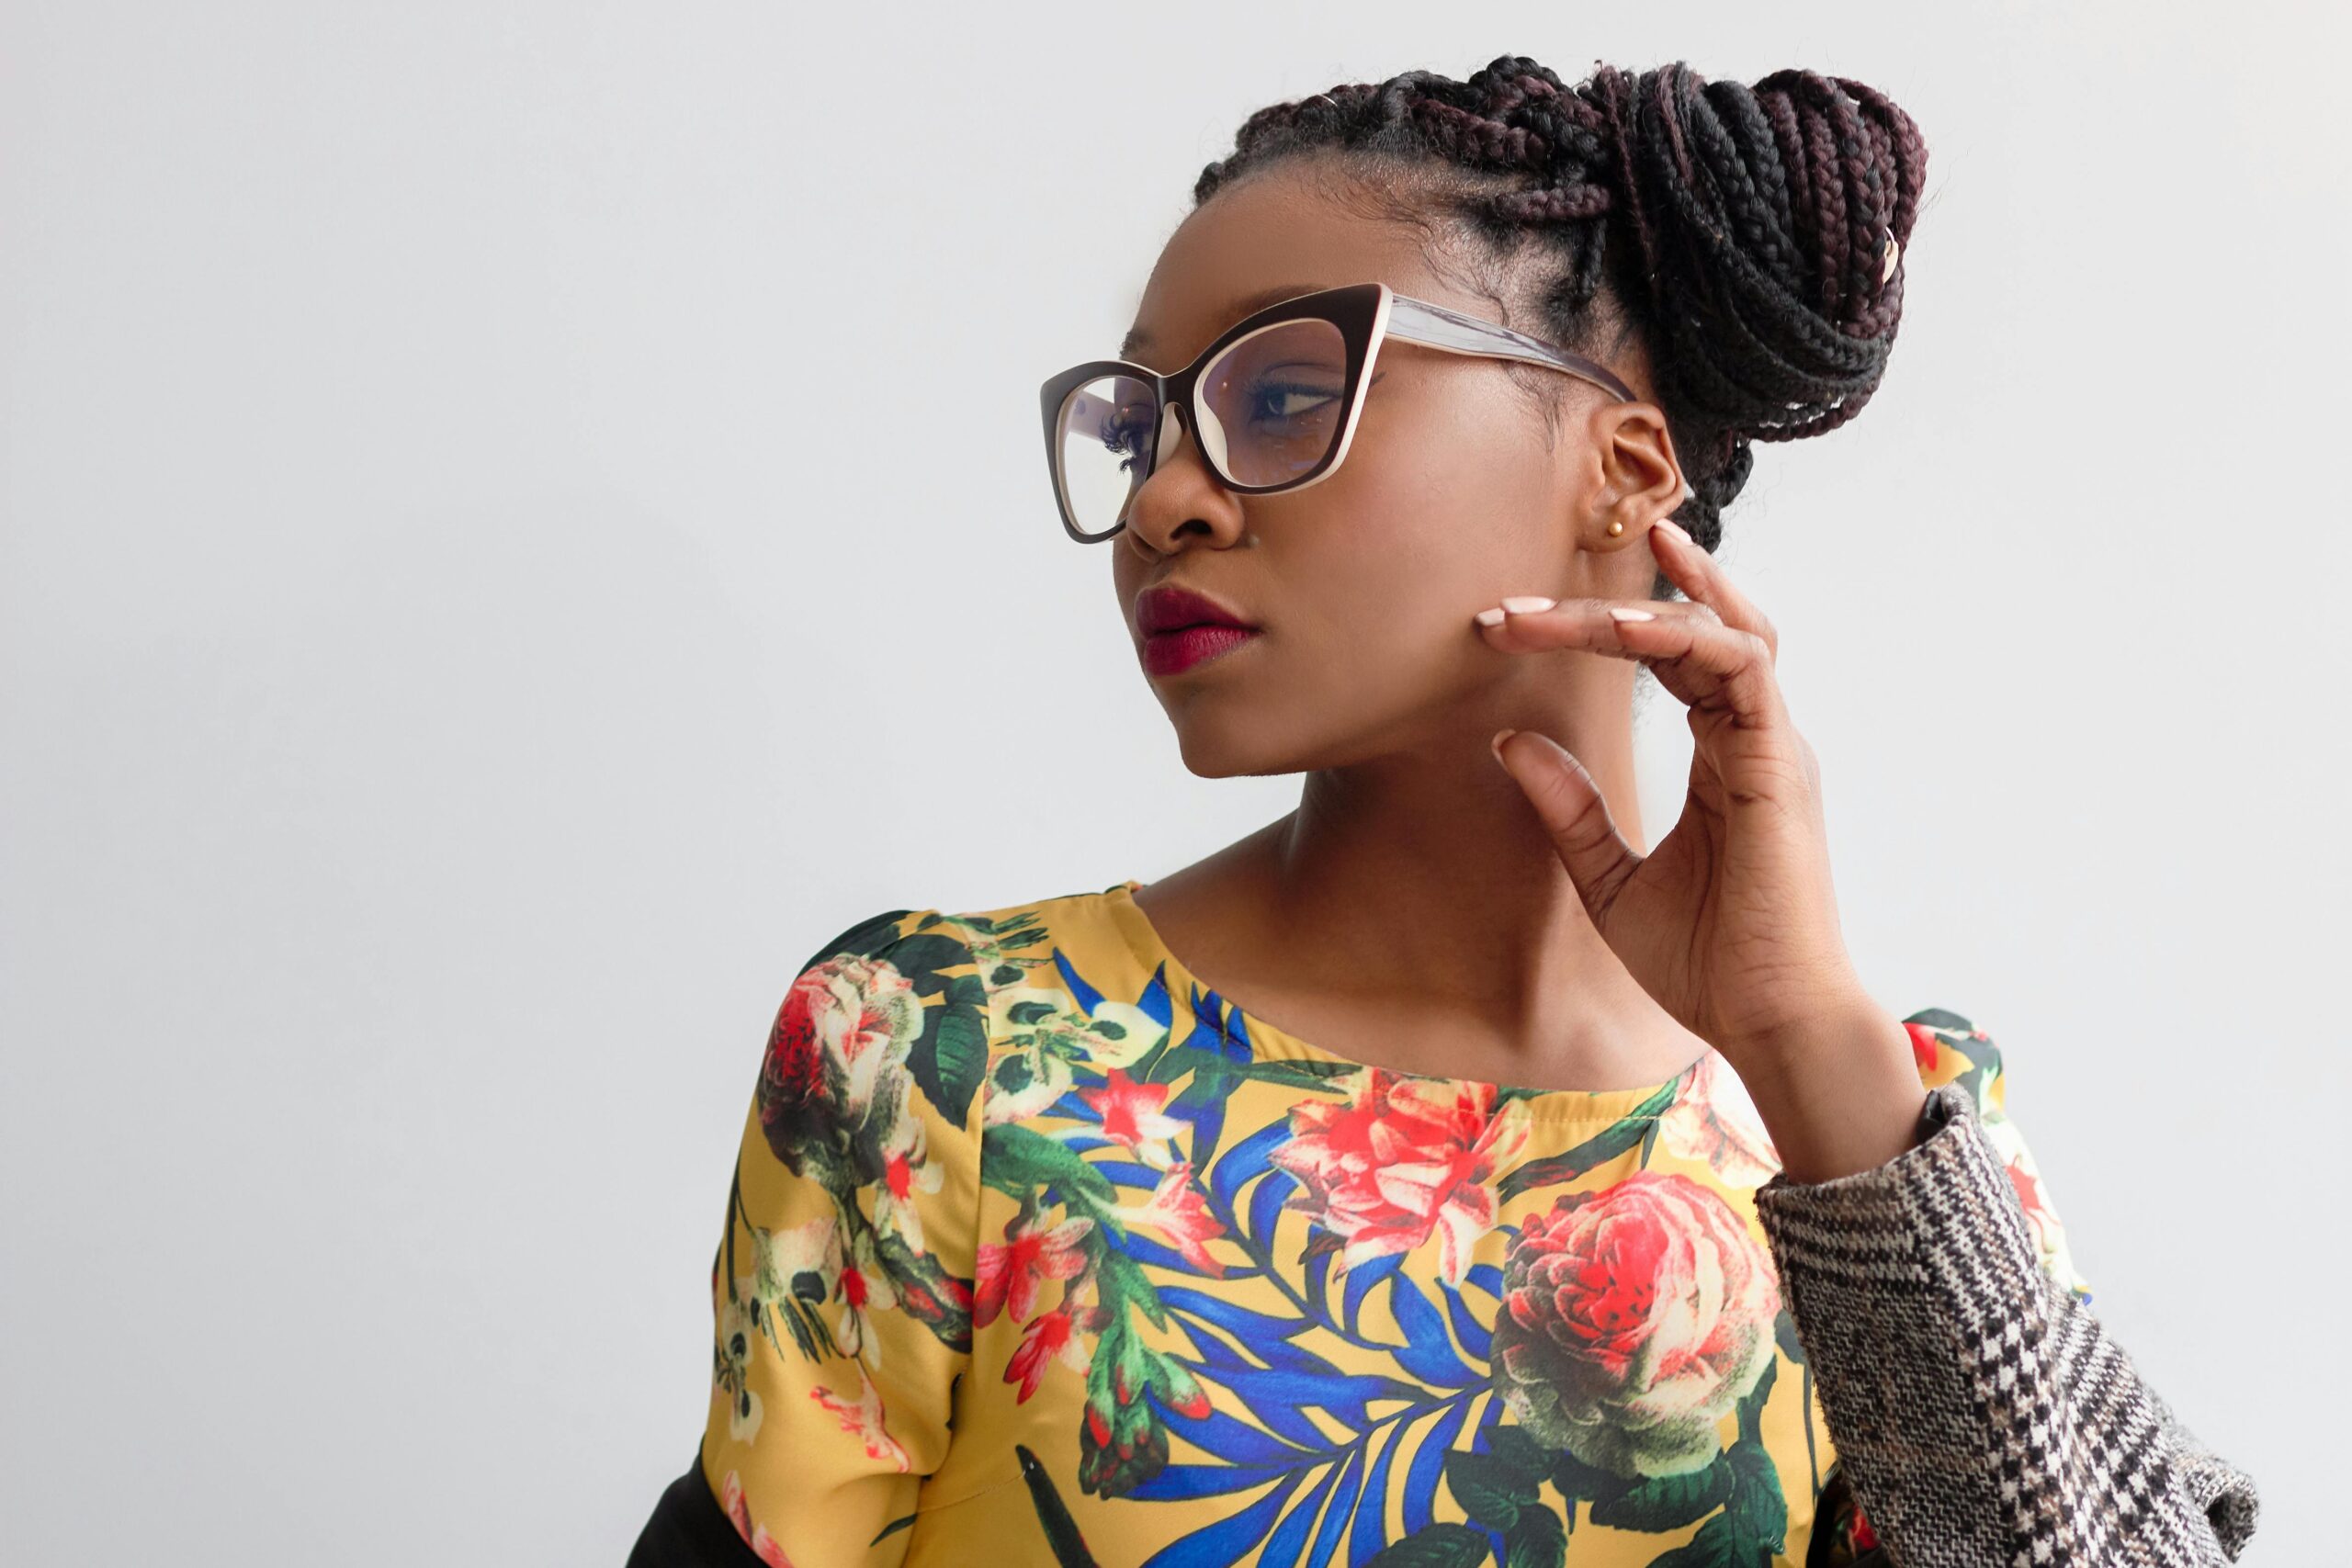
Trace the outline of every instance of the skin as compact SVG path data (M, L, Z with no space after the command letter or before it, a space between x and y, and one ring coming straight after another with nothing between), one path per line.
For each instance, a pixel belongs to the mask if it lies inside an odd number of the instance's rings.
M1814 756L1792 725L1773 670L1776 633L1710 556L1659 523L1678 503L1684 483L1639 345L1605 360L1638 394L1629 405L1577 378L1391 341L1383 346L1352 447L1337 473L1298 491L1243 497L1223 488L1187 433L1132 498L1127 527L1108 542L1115 594L1132 636L1137 595L1167 582L1207 592L1265 629L1239 650L1151 682L1192 772L1205 777L1303 772L1300 805L1263 829L1138 890L1136 901L1185 966L1255 1017L1348 1058L1394 1069L1547 1089L1605 1089L1664 1082L1713 1045L1743 1077L1791 1181L1819 1181L1880 1165L1914 1143L1923 1096L1905 1029L1860 983L1839 938ZM1227 186L1179 225L1148 279L1126 357L1167 372L1187 363L1264 288L1293 292L1364 280L1529 331L1477 287L1468 253L1331 197L1330 168L1292 163ZM1634 795L1632 703L1637 660L1689 707L1695 745L1691 787L1679 820L1646 852ZM1560 411L1556 443L1515 375L1536 378ZM1557 601L1548 609L1476 618L1521 595ZM1646 597L1660 566L1691 603ZM1611 605L1657 617L1620 623Z

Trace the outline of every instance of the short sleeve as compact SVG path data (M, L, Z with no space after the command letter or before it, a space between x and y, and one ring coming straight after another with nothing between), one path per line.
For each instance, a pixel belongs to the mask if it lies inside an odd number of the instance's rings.
M956 1382L969 1362L978 1174L978 1088L985 1063L985 1024L969 949L935 911L893 911L854 926L797 976L775 1017L743 1132L711 1285L715 1323L712 1403L701 1450L704 1479L752 1554L770 1564L887 1564L901 1561L920 1483L946 1455Z

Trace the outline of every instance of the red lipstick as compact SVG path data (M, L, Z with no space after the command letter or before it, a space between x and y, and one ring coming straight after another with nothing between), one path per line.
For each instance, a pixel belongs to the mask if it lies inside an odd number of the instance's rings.
M1147 672L1155 676L1175 674L1251 641L1263 629L1216 599L1182 587L1164 586L1144 592L1136 601L1136 624L1142 639L1141 659Z

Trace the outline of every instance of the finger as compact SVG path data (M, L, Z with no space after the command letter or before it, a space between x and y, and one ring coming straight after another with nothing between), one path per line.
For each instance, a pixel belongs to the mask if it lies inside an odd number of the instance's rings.
M1615 827L1600 790L1580 761L1544 734L1531 730L1500 731L1493 746L1498 760L1517 782L1533 807L1589 913L1597 919L1642 860Z
M1647 600L1639 605L1602 600L1566 601L1548 610L1507 615L1499 625L1481 627L1489 644L1508 651L1540 651L1574 647L1647 663L1662 686L1694 709L1728 712L1743 728L1758 728L1779 726L1785 711L1770 649L1757 634L1721 623L1709 608ZM1611 610L1645 613L1649 618L1618 620Z
M1590 596L1556 601L1543 597L1508 598L1473 617L1493 645L1516 649L1527 641L1518 634L1532 629L1540 636L1565 618L1581 617L1600 625L1608 624L1611 606L1642 610L1658 617L1685 617L1722 625L1722 615L1711 606L1694 602L1649 599L1612 599Z
M1688 534L1668 520L1661 519L1647 531L1652 551L1671 582L1693 602L1709 606L1724 624L1758 635L1772 658L1777 659L1778 633L1771 622L1734 582L1716 557L1697 546Z

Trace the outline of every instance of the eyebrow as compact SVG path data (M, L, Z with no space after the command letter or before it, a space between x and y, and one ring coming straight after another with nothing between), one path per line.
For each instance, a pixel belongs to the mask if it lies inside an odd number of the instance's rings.
M1288 284L1263 289L1230 303L1224 319L1229 325L1268 306L1330 286L1315 284ZM1157 341L1149 333L1137 328L1129 332L1119 346L1117 358L1133 361L1139 351L1148 348Z

